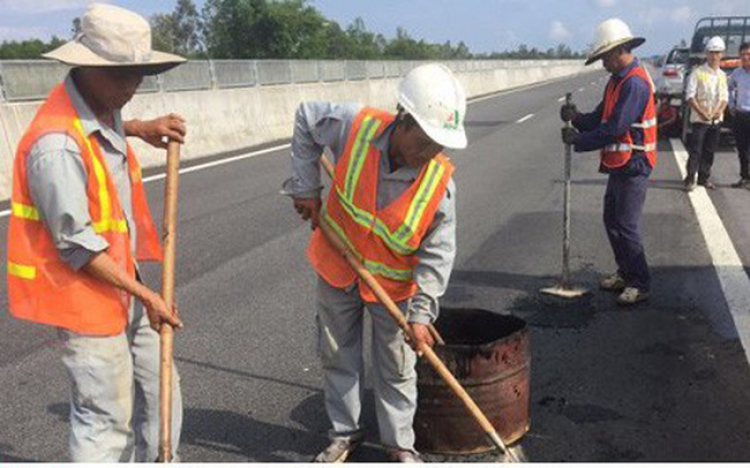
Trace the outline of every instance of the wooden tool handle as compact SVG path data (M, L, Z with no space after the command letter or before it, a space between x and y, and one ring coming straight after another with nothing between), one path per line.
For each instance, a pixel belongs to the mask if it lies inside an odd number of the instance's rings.
M319 227L327 238L373 291L375 295L403 331L415 342L414 337L405 317L394 301L342 240L334 230L330 228L325 219L321 219ZM418 349L449 387L465 405L475 420L485 432L494 445L514 461L514 455L507 448L488 419L462 386L436 354L429 346L421 344Z
M167 151L167 167L165 187L165 198L163 228L163 236L164 254L162 276L162 296L168 307L172 307L174 303L174 286L176 247L178 190L180 157L180 144L170 140ZM171 433L172 429L172 393L173 377L172 373L173 353L173 330L171 325L165 323L161 324L160 338L160 436L159 461L167 463L172 461Z
M321 155L320 161L326 172L333 181L334 177L334 172L335 170L333 165L329 159L325 155ZM428 324L428 329L433 338L437 344L441 345L445 345L445 342L442 337L433 324ZM359 276L366 275L371 279L371 281L379 285L376 279L365 269L363 267L361 272ZM368 285L371 283L368 279Z

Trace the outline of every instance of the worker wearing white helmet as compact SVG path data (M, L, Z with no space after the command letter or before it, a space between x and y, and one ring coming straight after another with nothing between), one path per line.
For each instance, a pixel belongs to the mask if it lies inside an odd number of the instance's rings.
M444 148L462 149L468 145L464 129L466 98L461 85L446 66L430 64L413 69L401 82L397 94L397 114L353 104L303 103L297 109L291 155L293 176L284 183L283 193L293 198L295 208L304 220L311 220L314 230L321 222L339 233L404 313L418 342L434 344L427 326L437 318L439 297L445 292L455 256L455 187L452 180L453 165L442 153ZM317 303L318 346L323 367L326 409L332 425L330 445L316 457L315 462L343 462L364 438L360 422L363 388L363 310L369 311L372 321L373 370L376 411L381 441L394 461L419 461L412 426L417 404L416 356L397 325L366 284L359 282L357 275L319 230L315 230L308 251L309 260L318 274ZM336 173L324 209L321 197L320 159L325 148L331 151Z
M640 231L642 213L647 191L649 177L656 162L657 123L653 83L646 69L640 65L632 50L644 43L645 39L633 35L626 23L614 17L600 24L595 35L595 49L585 63L590 64L601 59L606 70L611 73L604 99L592 113L580 114L573 105L564 105L560 112L563 120L572 122L574 128L563 129L563 141L574 146L577 152L601 150L600 172L608 174L609 178L604 199L604 223L617 265L617 271L601 280L601 289L618 293L617 303L624 306L636 304L648 298L651 287L651 278Z
M725 41L720 37L716 36L709 39L705 46L706 63L695 69L688 77L686 89L686 99L690 107L690 115L691 133L689 143L689 157L687 165L687 175L684 181L686 191L692 191L696 186L696 173L697 175L697 184L712 190L714 186L710 179L715 150L719 140L721 124L724 119L724 112L728 104L729 96L727 75L720 68L721 60L726 49Z

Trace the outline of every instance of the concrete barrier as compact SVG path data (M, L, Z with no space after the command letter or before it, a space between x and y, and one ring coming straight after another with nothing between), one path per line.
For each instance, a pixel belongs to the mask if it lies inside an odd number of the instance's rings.
M396 88L401 76L421 62L319 62L318 67L318 81L312 81L315 65L310 62L296 64L269 63L255 69L243 69L241 63L221 65L237 74L237 78L226 80L229 86L219 89L215 77L210 88L168 92L160 82L160 92L141 92L123 110L124 118L150 119L170 112L181 113L188 122L188 140L183 150L184 159L198 158L247 148L290 138L295 110L301 101L354 101L386 109L396 109ZM448 63L465 88L468 96L472 97L572 75L586 71L581 61L508 61ZM12 162L17 144L41 103L37 101L0 103L0 200L6 200L10 194ZM207 88L206 62L200 62L190 66L182 74L174 73L166 82L169 89L183 89L191 87ZM131 140L144 168L163 164L163 155L139 141ZM274 84L280 81L294 81L294 75L301 77L298 83ZM176 79L183 74L190 86L184 86ZM243 82L254 82L254 86L242 86ZM147 91L153 91L154 83L149 83Z

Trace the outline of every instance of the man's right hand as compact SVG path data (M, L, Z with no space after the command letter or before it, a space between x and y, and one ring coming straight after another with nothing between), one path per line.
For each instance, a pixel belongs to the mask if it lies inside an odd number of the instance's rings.
M171 310L161 296L153 291L149 291L141 300L146 310L151 327L155 331L160 332L163 323L167 323L174 327L179 329L183 328L183 323L179 320L178 311L176 305L172 306Z
M575 104L563 104L560 109L560 117L564 122L568 122L574 120L578 115L577 108Z
M306 221L311 219L311 227L313 230L317 228L319 223L319 215L322 205L321 197L315 197L313 198L293 198L294 206L295 210L299 213L302 219Z

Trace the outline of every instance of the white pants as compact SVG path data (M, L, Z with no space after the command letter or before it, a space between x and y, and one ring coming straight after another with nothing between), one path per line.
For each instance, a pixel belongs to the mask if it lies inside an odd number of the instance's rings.
M406 343L402 332L383 306L363 302L356 287L351 290L335 289L319 278L317 292L317 314L320 352L324 373L324 393L327 412L333 427L331 437L354 437L361 434L360 420L364 372L362 339L365 308L369 311L372 321L373 382L377 417L381 441L387 447L413 450L414 442L413 420L417 404L416 354ZM408 301L397 304L406 313Z
M59 328L58 336L62 346L62 360L67 369L72 382L70 417L71 427L69 446L71 460L75 462L154 462L158 456L159 436L159 372L160 344L159 335L151 329L144 309L140 303L133 299L129 314L129 322L125 332L115 336L101 337L83 335ZM174 368L172 449L176 455L182 423L182 404L178 374Z

